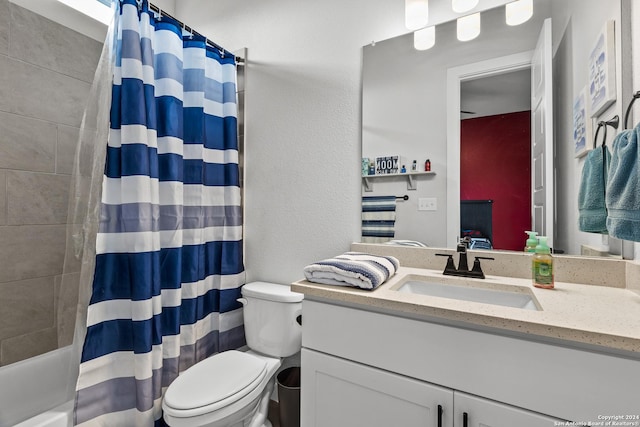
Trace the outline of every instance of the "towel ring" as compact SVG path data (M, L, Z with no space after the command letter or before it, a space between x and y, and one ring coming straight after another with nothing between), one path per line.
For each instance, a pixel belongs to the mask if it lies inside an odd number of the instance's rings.
M633 96L631 101L628 106L626 110L624 121L624 128L622 129L628 129L628 121L632 108L633 105L636 100L636 99L640 98L640 90L633 95Z
M603 128L604 126L604 133L603 146L605 145L606 141L606 125L604 125L604 122L599 122L597 126L597 129L594 137L593 144L593 148L594 150L597 146L597 141L598 135L602 127Z
M614 117L607 121L602 121L598 122L598 127L594 138L593 147L595 150L598 134L601 128L604 128L604 135L602 145L603 147L606 146L607 134L607 127L610 126L615 129L618 129L620 121L619 116L615 115Z

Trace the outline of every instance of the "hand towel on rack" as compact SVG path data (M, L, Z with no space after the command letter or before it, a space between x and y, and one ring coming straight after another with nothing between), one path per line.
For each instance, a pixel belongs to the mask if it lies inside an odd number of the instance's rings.
M611 236L625 240L640 241L640 149L639 145L640 133L640 125L634 129L621 132L614 141L612 149L612 155L606 195L606 206L608 211L607 228Z
M307 280L316 283L344 286L350 286L372 290L379 286L395 274L399 266L399 262L395 257L389 256L378 256L364 253L354 252L346 252L344 254L317 262L309 265L304 268L304 274Z
M394 238L395 234L396 204L396 200L395 196L370 196L362 198L362 243L384 243Z
M607 212L605 204L605 193L607 181L607 177L610 166L611 156L607 147L603 145L589 152L584 163L580 185L578 199L578 203L579 215L578 219L580 231L594 233L607 234Z

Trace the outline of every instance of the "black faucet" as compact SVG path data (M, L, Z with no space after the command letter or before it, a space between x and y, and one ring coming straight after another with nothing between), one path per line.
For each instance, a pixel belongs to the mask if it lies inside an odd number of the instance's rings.
M469 271L467 257L467 248L471 241L469 237L467 236L458 243L456 250L460 254L457 269L453 260L453 254L435 254L438 256L444 256L448 257L446 266L442 274L447 275L485 279L485 276L481 267L480 260L484 259L487 260L492 260L495 258L487 257L475 256L473 268Z

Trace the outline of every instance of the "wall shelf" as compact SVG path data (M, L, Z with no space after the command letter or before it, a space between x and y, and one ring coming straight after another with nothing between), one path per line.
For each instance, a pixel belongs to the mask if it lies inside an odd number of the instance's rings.
M373 191L373 180L380 179L385 179L401 177L405 177L407 180L407 190L417 190L417 183L416 178L422 176L432 176L436 175L436 172L430 171L424 171L422 172L413 172L390 174L385 174L373 175L361 176L365 187L365 192L369 192Z

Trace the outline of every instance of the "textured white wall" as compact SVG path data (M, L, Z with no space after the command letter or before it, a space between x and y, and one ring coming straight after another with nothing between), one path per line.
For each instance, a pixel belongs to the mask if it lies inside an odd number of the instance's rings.
M622 99L621 74L621 37L620 18L621 14L620 1L581 0L552 1L552 14L554 21L554 90L556 162L556 210L557 214L556 229L556 246L572 254L579 254L583 244L599 247L608 240L597 234L580 232L578 228L578 207L577 198L585 157L576 160L574 153L573 140L573 99L587 83L588 75L588 57L598 35L607 20L614 19L616 23L615 33L616 43L616 70L617 100ZM622 119L626 107L617 101L596 120L608 120L617 113ZM610 129L607 134L609 148L616 133ZM597 127L594 119L593 134Z
M246 72L246 179L245 184L246 264L248 280L265 280L286 283L303 278L302 268L309 263L347 251L351 242L360 240L360 91L362 46L374 40L385 39L404 32L404 0L327 0L320 2L303 2L295 0L247 1L223 0L212 2L201 0L182 0L176 3L176 15L229 50L247 47L249 60Z

